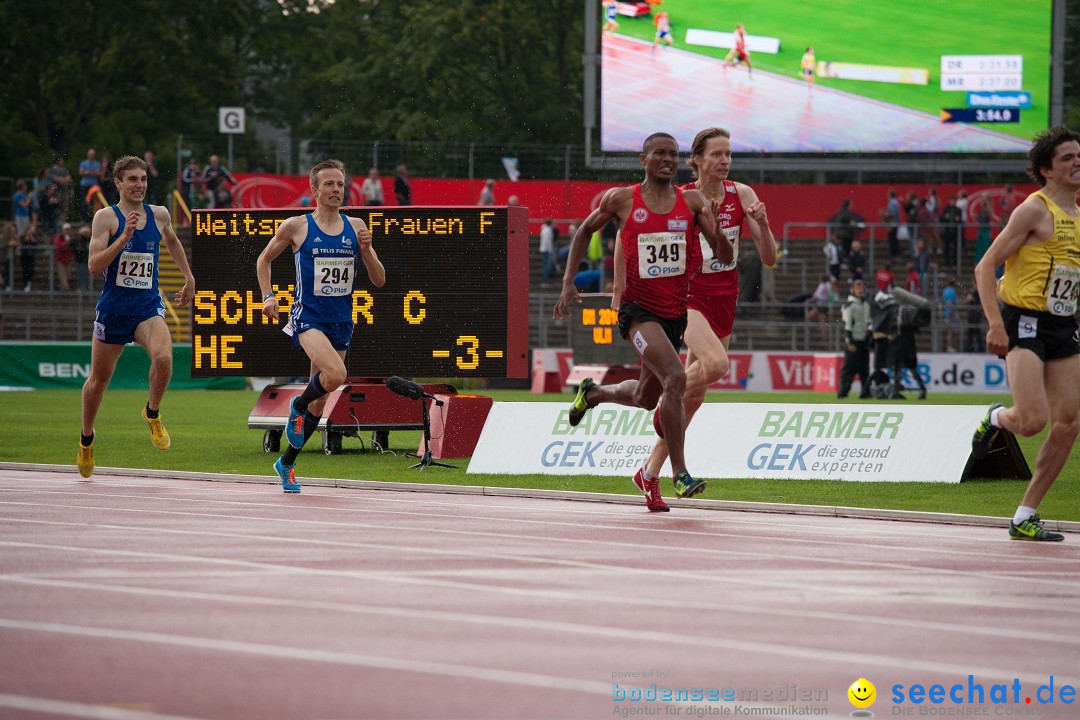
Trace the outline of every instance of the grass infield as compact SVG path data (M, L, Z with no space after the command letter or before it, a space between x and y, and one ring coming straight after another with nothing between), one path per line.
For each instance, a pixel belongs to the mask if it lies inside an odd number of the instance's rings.
M247 418L258 396L254 391L170 390L162 407L162 418L172 437L172 449L161 453L150 444L148 429L138 414L145 401L145 391L111 390L106 393L96 424L95 459L100 466L247 474L273 476L271 466L276 456L262 450L262 431L247 429ZM1025 483L1017 480L977 480L956 484L922 483L873 483L834 481L728 479L711 481L703 498L760 502L771 502L910 510L1010 517L1024 492ZM298 458L297 476L368 480L497 486L637 494L628 477L529 475L467 475L467 459L449 461L461 469L428 468L422 472L408 469L416 460L403 454L415 452L422 436L419 431L399 431L390 433L390 455L361 450L358 440L345 437L343 454L326 457L316 436ZM78 479L74 467L79 431L80 393L72 390L0 393L0 412L6 420L0 428L0 461L72 465L72 480ZM1045 518L1080 521L1080 455L1073 453L1039 511ZM837 403L831 395L812 393L709 393L709 402ZM570 401L570 395L534 395L526 391L489 391L497 401ZM988 404L1001 396L932 394L931 404ZM1031 467L1046 433L1018 440ZM673 496L670 479L664 480L664 495Z
M989 13L983 0L951 0L939 3L868 3L863 0L831 0L827 3L807 3L803 0L724 0L676 0L660 6L670 14L675 47L711 57L724 58L727 49L685 44L686 30L693 28L730 32L741 22L748 34L778 37L782 45L779 54L751 53L754 69L800 78L800 60L807 46L814 47L816 60L929 69L929 85L923 86L824 78L818 77L817 84L936 115L943 108L965 107L966 92L940 90L940 55L1023 55L1024 90L1032 93L1033 108L1021 111L1021 122L983 125L996 131L1028 139L1048 123L1051 2L1043 0L999 4ZM652 41L656 34L650 17L634 18L619 16L619 34Z

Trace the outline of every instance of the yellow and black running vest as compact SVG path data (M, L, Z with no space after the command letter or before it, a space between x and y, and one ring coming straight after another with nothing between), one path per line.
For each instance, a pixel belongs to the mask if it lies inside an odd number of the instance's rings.
M1080 293L1080 208L1073 206L1074 215L1069 215L1045 194L1041 190L1034 193L1044 201L1053 218L1054 230L1050 238L1041 243L1024 245L1005 262L1005 273L998 286L998 295L1001 301L1016 307L1045 312L1058 316L1069 317L1075 314Z

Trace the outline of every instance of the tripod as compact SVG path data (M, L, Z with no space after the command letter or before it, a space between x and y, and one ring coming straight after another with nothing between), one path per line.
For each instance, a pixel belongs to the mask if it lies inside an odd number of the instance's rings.
M431 438L429 413L427 404L422 396L420 399L422 411L423 428L424 438L424 451L423 456L413 455L421 459L417 464L410 466L410 469L418 469L421 471L430 466L434 466L457 469L457 466L435 461L429 447ZM436 399L432 399L433 404L437 406L443 406L444 402Z

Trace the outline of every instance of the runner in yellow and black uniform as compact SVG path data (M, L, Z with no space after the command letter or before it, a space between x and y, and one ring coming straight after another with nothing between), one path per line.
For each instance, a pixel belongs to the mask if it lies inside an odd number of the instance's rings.
M975 432L972 455L985 458L1000 430L1031 437L1042 431L1049 417L1050 431L1038 455L1033 476L1009 528L1013 539L1063 541L1063 535L1046 530L1035 512L1067 460L1080 431L1080 332L1076 318L1080 286L1080 211L1075 198L1080 189L1080 134L1058 126L1037 136L1029 153L1029 174L1042 187L1019 205L974 271L976 283L989 326L986 346L991 353L1004 356L1014 405L1008 408L994 402ZM995 268L1004 263L1005 273L995 292Z

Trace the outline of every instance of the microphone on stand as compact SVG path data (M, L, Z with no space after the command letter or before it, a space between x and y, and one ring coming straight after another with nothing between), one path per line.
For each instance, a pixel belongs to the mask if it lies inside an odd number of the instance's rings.
M431 394L426 392L420 384L397 376L391 376L385 381L385 385L390 391L413 400L418 400L423 398L435 400L435 397Z

